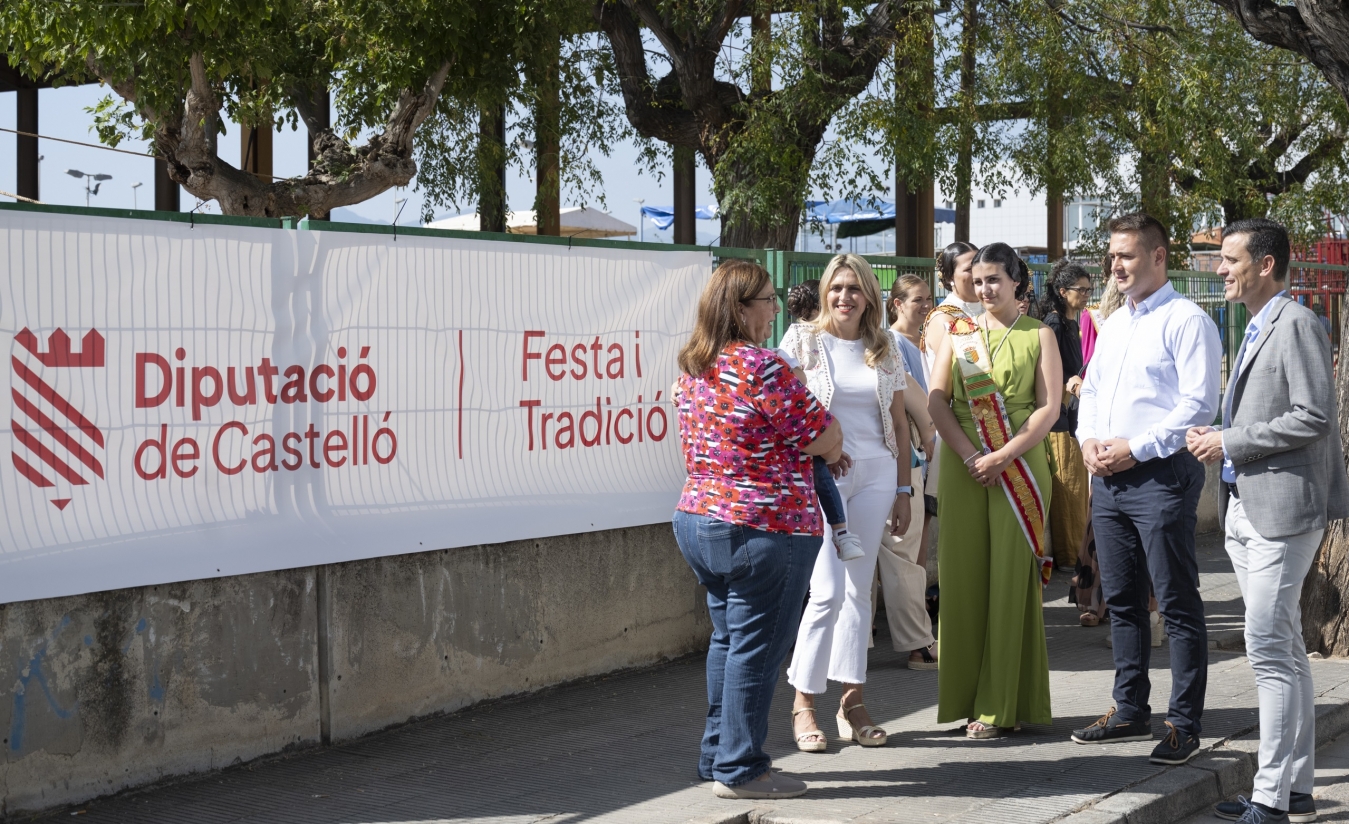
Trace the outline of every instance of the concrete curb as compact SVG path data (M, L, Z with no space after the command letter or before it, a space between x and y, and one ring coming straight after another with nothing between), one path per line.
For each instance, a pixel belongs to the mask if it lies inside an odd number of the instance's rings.
M1253 726L1204 750L1186 766L1168 768L1137 784L1126 787L1056 820L1054 824L1168 824L1188 818L1240 792L1249 792L1256 768L1256 755L1259 744L1258 728ZM842 822L800 817L768 807L738 807L740 808L692 819L688 824L838 824ZM1349 700L1330 698L1331 702L1318 707L1316 726L1318 749L1349 731Z
M1258 728L1252 727L1241 734L1222 741L1197 757L1184 767L1170 768L1138 784L1121 790L1057 820L1057 824L1170 824L1201 812L1239 792L1248 792L1256 769L1256 755L1259 744ZM1349 702L1340 701L1318 707L1316 726L1318 749L1349 730Z

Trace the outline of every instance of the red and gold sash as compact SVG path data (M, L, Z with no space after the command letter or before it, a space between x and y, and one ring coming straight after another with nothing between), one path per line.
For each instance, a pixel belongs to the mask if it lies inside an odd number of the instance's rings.
M946 324L948 332L956 320L963 318L968 319L968 315L961 308L941 303L932 310L924 321L920 337L919 346L920 351L926 353L926 331L929 323L939 314L947 316Z
M1007 414L1004 401L991 374L992 365L990 356L978 325L967 316L957 319L950 329L954 355L959 366L976 430L985 454L1002 448L1015 434ZM1001 476L1002 486L1034 555L1042 585L1048 585L1053 562L1045 553L1045 511L1044 500L1029 466L1021 456L1008 465Z

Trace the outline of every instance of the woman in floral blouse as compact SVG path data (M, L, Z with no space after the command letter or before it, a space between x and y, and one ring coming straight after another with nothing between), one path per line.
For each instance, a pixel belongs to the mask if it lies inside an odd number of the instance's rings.
M772 759L763 751L771 702L779 670L794 637L812 568L822 543L822 526L815 502L811 456L819 455L834 464L842 453L842 429L774 351L759 346L767 338L780 307L767 271L751 261L729 260L717 267L700 299L694 332L678 357L681 373L674 398L688 476L673 522L680 550L706 590L713 631L707 662L709 709L698 769L701 778L715 781L714 792L724 798L788 798L805 793L805 783L770 768Z

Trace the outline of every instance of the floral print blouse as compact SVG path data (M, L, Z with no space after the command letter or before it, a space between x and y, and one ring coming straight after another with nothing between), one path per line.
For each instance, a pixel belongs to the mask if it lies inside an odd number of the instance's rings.
M800 451L822 433L834 418L793 374L784 360L774 351L734 341L722 351L712 371L696 378L681 373L675 399L688 476L677 509L768 532L822 535L822 526L815 502L811 457Z

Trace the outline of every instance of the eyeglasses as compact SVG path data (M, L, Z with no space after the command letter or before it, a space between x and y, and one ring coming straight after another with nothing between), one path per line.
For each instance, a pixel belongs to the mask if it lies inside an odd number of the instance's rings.
M762 301L767 302L771 301L776 303L780 300L776 294L773 294L765 297L756 297L743 299L742 302L751 302Z
M1093 290L1088 286L1075 286L1073 287L1062 287L1062 291L1069 291L1076 292L1080 294L1089 294Z

